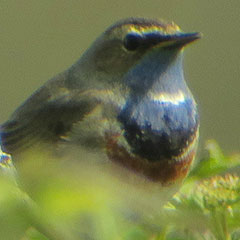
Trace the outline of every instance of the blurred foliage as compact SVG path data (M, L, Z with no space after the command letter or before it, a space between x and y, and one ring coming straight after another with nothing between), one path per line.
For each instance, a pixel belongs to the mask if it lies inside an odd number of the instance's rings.
M211 140L206 143L207 155L194 168L179 191L168 203L163 206L148 202L149 205L160 209L154 209L155 214L147 214L148 210L144 211L140 214L127 206L126 198L131 198L134 192L130 187L125 194L120 190L122 185L125 190L126 186L102 174L101 170L82 166L77 167L73 164L66 164L64 169L46 156L38 154L32 155L17 167L17 174L11 162L11 157L4 153L0 152L1 171L0 180L0 235L3 240L53 240L92 239L107 240L111 239L122 240L214 240L235 240L240 239L240 180L238 174L238 168L240 161L240 155L225 156L215 141Z

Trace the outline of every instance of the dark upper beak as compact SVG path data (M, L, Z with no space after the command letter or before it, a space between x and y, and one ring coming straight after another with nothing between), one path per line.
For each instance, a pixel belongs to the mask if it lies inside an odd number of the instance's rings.
M169 46L177 46L175 47L179 46L180 47L192 42L196 40L201 38L202 36L202 34L198 32L194 32L192 33L180 33L173 35L170 36L169 40L166 40L166 42L169 42Z
M145 35L145 43L148 45L166 47L183 47L183 46L196 40L201 38L202 34L198 32L186 33L182 32L178 32L174 34L169 35L165 35L161 34L158 32L153 32Z

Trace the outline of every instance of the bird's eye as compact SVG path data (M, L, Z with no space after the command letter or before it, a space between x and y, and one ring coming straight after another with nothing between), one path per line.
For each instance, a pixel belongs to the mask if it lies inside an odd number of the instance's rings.
M139 34L135 33L128 33L125 37L123 42L124 46L127 50L132 51L136 50L140 45L142 38L143 37Z

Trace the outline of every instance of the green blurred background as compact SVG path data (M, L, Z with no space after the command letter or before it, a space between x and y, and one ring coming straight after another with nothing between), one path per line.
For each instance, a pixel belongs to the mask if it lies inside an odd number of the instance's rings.
M156 17L175 21L184 31L201 31L204 35L203 39L187 48L185 56L185 74L189 85L199 105L201 124L201 143L210 138L215 138L227 153L233 153L239 151L240 147L240 36L240 0L201 0L120 0L116 1L102 0L0 0L0 70L1 74L0 81L1 85L0 104L0 122L5 121L12 112L35 90L47 80L67 68L77 60L83 52L103 30L115 21L122 18L132 16Z

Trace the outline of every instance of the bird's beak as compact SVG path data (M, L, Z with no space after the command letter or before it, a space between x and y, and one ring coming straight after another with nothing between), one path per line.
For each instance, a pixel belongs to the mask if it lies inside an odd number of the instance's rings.
M148 47L150 45L163 48L180 48L184 46L189 43L201 38L202 34L198 32L187 33L181 32L180 31L173 34L161 34L163 33L156 31L155 33L154 31L145 34L145 43Z
M163 45L165 45L167 47L182 47L192 42L201 38L202 36L202 34L198 32L186 33L180 32L173 35L166 36L166 38Z

